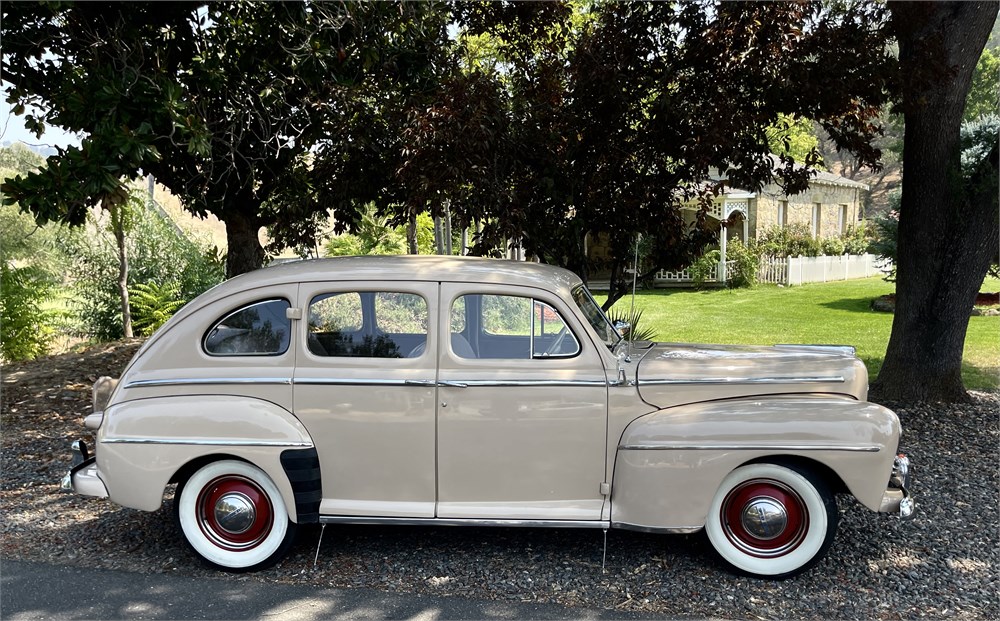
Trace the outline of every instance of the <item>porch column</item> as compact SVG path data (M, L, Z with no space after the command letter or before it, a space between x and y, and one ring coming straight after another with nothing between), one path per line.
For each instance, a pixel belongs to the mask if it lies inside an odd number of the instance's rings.
M720 262L718 272L718 281L723 284L727 282L726 262L727 228L723 223L720 227Z

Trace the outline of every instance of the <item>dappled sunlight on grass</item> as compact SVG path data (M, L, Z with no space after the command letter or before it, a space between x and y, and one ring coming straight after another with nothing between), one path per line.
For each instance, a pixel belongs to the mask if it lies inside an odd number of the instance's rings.
M642 291L636 295L636 307L643 310L643 325L655 327L659 341L736 344L843 344L856 346L859 357L867 364L871 380L875 378L883 361L892 325L893 314L871 311L870 304L874 298L894 292L894 285L878 278L788 287L762 285L752 289L718 289L699 291L684 289L666 289ZM963 378L968 389L995 390L1000 386L1000 317L971 317L969 325L963 364ZM983 291L1000 291L1000 279L987 279ZM618 306L632 304L627 296L618 302Z

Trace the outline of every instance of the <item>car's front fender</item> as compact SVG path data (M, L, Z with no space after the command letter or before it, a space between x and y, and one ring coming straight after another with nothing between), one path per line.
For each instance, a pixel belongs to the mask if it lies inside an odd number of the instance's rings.
M895 413L876 404L835 396L818 395L726 400L693 404L660 410L636 419L624 430L616 455L612 496L612 521L621 525L664 530L689 530L703 526L713 497L726 474L748 462L791 460L816 463L821 470L831 471L862 504L876 512L880 508L897 450L900 427Z

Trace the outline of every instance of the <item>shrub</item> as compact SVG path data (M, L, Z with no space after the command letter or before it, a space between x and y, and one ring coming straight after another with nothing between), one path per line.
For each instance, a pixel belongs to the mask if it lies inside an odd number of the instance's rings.
M841 237L829 237L821 239L820 244L823 255L832 256L839 256L845 254L846 246L844 239Z
M36 266L15 267L4 260L0 265L0 334L0 356L3 360L10 361L31 359L48 352L49 342L54 332L53 323L54 313L43 308L42 303L50 294L55 286L54 280L42 269Z
M737 239L733 239L727 246L727 263L732 261L732 265L727 270L727 286L733 288L754 287L757 283L760 264L760 257L755 250Z
M136 284L134 287L129 287L129 301L132 314L133 325L137 334L144 336L149 336L161 326L187 302L180 298L180 285L175 281L162 286L154 282Z
M711 250L706 252L693 263L689 269L691 273L694 285L696 289L701 289L710 278L715 278L717 274L717 270L721 255L720 250Z
M759 256L766 256L778 258L801 256L814 257L823 253L820 243L813 237L808 226L800 223L796 223L783 227L772 227L766 230L758 239L754 245Z
M224 265L220 252L206 243L179 236L173 226L152 213L140 211L125 239L129 265L128 287L133 288L140 283L155 283L159 287L177 286L177 299L190 300L224 279ZM100 340L113 340L123 336L120 295L117 287L118 269L117 247L113 235L97 221L91 221L85 226L66 235L62 242L68 256L73 257L68 270L75 296L71 306L75 320L74 330L79 334ZM131 206L135 210L146 210L139 196Z
M864 222L854 226L850 226L845 234L840 237L844 241L845 253L853 255L859 255L867 253L872 240L871 232Z

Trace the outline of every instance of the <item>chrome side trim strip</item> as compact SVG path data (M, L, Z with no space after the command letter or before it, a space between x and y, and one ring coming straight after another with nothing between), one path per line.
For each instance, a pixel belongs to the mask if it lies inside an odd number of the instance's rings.
M226 439L199 439L177 438L104 438L100 442L104 444L129 444L182 445L216 446L263 447L313 447L312 442L299 441L238 440Z
M539 386L548 387L591 386L607 387L607 380L462 380L459 382L452 382L452 384L461 384L471 387L535 387ZM440 382L439 385L446 385L446 382Z
M607 529L610 525L609 521L595 520L543 520L509 519L451 518L426 518L382 517L335 515L321 515L319 519L321 524L356 524L379 525L466 526L499 527L578 528L596 528Z
M611 522L611 528L641 532L659 534L690 534L702 530L703 526L677 527L657 527L640 525L622 522Z
M625 444L617 446L619 450L714 450L737 451L771 451L775 450L788 451L836 451L859 452L880 452L881 446L877 445L837 445L833 444L771 445L766 444L748 445L700 444L662 443L658 444Z
M328 385L351 386L425 386L432 387L437 384L434 380L375 379L373 378L334 378L312 377L295 377L291 383L295 385Z
M224 378L182 378L135 380L128 382L124 387L125 389L134 388L167 386L188 385L201 385L234 384L245 385L249 384L268 385L292 385L292 379L287 377L226 377Z
M639 385L691 385L700 384L711 385L734 384L805 384L828 383L843 383L847 380L842 376L817 376L813 377L763 377L759 378L729 377L683 378L639 379Z

